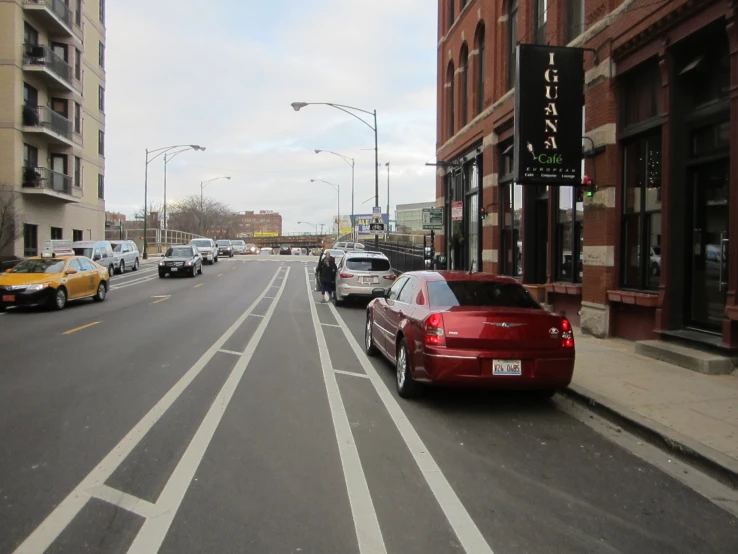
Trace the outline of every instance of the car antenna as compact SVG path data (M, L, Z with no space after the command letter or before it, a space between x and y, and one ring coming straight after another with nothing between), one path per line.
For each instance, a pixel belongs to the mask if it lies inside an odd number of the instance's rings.
M474 270L474 266L476 262L475 260L472 260L470 266L470 268L468 273L469 275L473 274Z

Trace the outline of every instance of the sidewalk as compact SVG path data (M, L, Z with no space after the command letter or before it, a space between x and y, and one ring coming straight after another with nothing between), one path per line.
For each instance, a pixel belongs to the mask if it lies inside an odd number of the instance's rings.
M635 431L665 443L667 447L709 469L731 482L738 489L738 370L728 375L705 375L636 354L632 343L618 339L596 339L575 330L577 357L573 381L567 393L571 397L584 401Z

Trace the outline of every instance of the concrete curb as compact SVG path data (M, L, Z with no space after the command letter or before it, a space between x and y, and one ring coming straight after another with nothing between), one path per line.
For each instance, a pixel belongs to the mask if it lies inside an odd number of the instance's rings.
M709 475L734 490L738 490L738 462L729 456L648 418L635 412L629 408L580 386L572 384L566 389L560 391L563 395L649 443L668 452L675 457Z

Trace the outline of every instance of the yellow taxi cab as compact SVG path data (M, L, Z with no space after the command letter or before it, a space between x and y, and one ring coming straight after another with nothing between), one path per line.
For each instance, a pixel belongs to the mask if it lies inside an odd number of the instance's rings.
M25 306L46 306L61 311L69 301L92 297L97 303L105 300L108 290L110 276L107 269L97 264L88 258L76 255L71 248L67 250L51 250L42 252L41 256L26 259L4 273L0 273L0 312L10 307Z

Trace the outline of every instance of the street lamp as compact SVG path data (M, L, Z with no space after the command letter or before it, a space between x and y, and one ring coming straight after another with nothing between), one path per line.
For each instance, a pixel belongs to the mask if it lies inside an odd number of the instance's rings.
M170 161L179 154L192 150L198 150L205 151L206 147L199 147L195 148L192 146L186 146L180 150L173 152L168 152L164 154L164 191L163 212L164 232L165 242L167 242L167 232L168 228L167 219L167 166L169 161Z
M339 157L344 160L347 164L351 166L352 173L351 188L351 218L350 218L352 230L352 235L353 237L355 223L354 220L355 216L354 211L355 211L354 204L355 180L355 159L335 152L326 150L316 149L314 153L319 154L325 152Z
M375 206L379 206L379 188L378 145L377 114L376 110L370 111L345 105L330 103L317 103L293 102L291 105L296 112L309 105L326 105L342 111L357 119L374 131L375 143ZM353 111L359 112L373 116L374 125L372 125L354 113ZM379 247L379 235L375 233L375 249Z
M341 239L340 238L340 186L336 184L324 180L318 179L313 179L309 180L314 183L315 182L321 182L329 185L334 188L337 192L337 240Z
M298 225L301 224L306 224L312 226L315 230L316 236L317 234L317 224L315 224L308 222L298 221Z
M147 249L148 243L147 239L148 223L148 165L158 157L178 148L187 148L195 150L205 150L205 148L198 145L187 145L181 144L149 150L148 147L145 151L146 155L145 162L145 187L144 218L144 236L143 243L144 251L142 255L142 259L148 259L148 254ZM150 154L155 154L154 156L150 158Z
M387 211L388 219L387 224L386 235L389 235L390 227L390 169L390 161L384 164L387 168Z
M205 187L210 183L220 179L225 179L229 180L232 178L229 176L222 176L211 179L207 181L201 181L201 188L200 211L200 229L201 235L204 231L203 224L204 224L203 211L203 202L204 198L203 193Z

